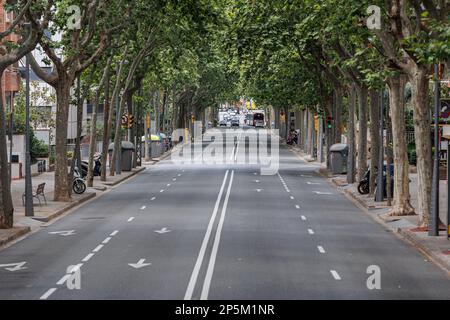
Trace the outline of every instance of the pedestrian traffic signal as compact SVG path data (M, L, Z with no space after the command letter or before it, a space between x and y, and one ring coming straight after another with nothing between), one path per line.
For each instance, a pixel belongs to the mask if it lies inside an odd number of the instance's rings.
M332 128L333 117L331 116L327 116L326 121L327 128L330 129Z

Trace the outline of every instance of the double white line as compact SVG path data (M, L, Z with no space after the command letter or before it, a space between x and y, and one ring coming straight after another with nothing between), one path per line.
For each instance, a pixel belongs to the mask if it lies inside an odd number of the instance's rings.
M212 231L216 218L229 173L229 170L227 170L224 177L218 197L216 201L212 215L209 222L208 227L201 246L199 254L190 279L185 295L184 300L191 300L194 290L196 286L200 270L203 263L207 247L211 237ZM208 297L210 287L220 240L229 198L234 176L234 170L232 170L228 183L228 187L223 204L219 222L217 228L208 265L200 297L201 300L206 300Z

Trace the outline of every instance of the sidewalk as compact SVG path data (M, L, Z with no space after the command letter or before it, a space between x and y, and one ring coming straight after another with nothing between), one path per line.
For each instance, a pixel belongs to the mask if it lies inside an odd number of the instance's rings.
M99 191L101 192L110 189L114 186L146 169L145 165L144 167L133 168L131 172L124 172L120 175L116 175L112 177L107 176L107 182L102 182L99 177L94 177L94 186L86 190L83 194L79 195L72 193L72 202L59 202L53 201L54 189L54 172L47 172L32 178L33 192L40 183L45 183L45 194L47 201L47 205L40 196L42 205L40 207L38 200L34 197L34 217L25 217L25 209L22 202L22 195L25 189L25 179L16 180L12 181L11 188L12 196L14 207L14 228L8 229L0 229L0 247L1 247L21 237L27 233L36 230L46 223L54 219L68 211L95 197Z
M389 216L388 213L390 209L387 205L387 201L381 202L375 202L373 196L364 195L360 195L357 190L357 184L348 184L346 180L346 175L332 175L326 168L326 164L314 161L297 147L288 146L292 151L298 155L301 159L319 167L317 171L320 175L324 176L337 190L341 192L354 202L376 221L382 225L387 229L395 233L411 244L450 275L450 242L447 238L445 231L440 231L440 236L436 237L429 237L427 232L419 232L416 230L419 220L419 215L409 216ZM439 215L441 220L445 225L447 222L447 181L440 180L440 210ZM411 204L418 212L417 185L417 173L410 173L410 184Z

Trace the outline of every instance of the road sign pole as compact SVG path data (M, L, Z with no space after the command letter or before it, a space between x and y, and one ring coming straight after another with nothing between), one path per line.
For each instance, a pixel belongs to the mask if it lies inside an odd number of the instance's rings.
M434 155L433 168L432 191L432 198L430 214L428 236L438 236L439 234L439 191L439 151L440 147L439 138L439 129L440 103L440 90L439 69L439 65L435 63L435 83L434 88L435 94L434 127Z
M380 202L384 201L384 191L383 178L384 156L384 111L385 107L384 100L384 88L381 92L381 97L380 102L381 100L380 117L380 140L379 157L377 177L377 186L375 198L375 202Z
M25 164L25 216L34 216L32 189L31 164L31 150L30 142L31 144L30 133L30 85L29 64L29 60L27 55L25 65L26 84L26 97L25 120L26 137L25 142L26 149Z

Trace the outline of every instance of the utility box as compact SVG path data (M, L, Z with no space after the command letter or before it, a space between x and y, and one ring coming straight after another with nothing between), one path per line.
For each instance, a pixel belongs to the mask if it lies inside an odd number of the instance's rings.
M133 161L133 154L135 150L134 144L130 142L126 141L122 141L121 150L121 170L124 171L131 171L132 169ZM111 143L108 148L109 154L110 159L111 159L114 146L114 143Z
M331 170L333 174L343 174L347 173L347 161L349 149L347 145L348 144L335 144L333 145L332 145L329 152L330 154L330 162Z

